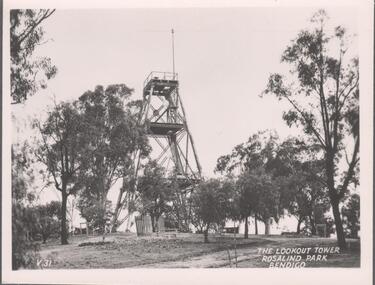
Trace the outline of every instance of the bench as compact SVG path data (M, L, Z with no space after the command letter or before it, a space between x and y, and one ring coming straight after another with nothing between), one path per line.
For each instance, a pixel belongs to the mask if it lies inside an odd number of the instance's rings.
M234 233L238 234L239 232L239 226L235 227L225 227L223 232L226 233Z

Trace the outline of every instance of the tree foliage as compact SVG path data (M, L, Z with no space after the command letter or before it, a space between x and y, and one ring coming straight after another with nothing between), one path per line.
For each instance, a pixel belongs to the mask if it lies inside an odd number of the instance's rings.
M23 10L16 9L10 11L10 43L11 65L11 96L14 103L20 103L36 93L39 88L46 88L48 80L54 77L57 73L57 69L52 63L50 58L46 57L34 58L33 54L37 46L44 43L44 31L41 24L55 12L55 10L47 9L33 10L29 9Z
M300 233L300 227L302 222L309 226L311 234L316 234L315 225L318 221L323 222L317 217L319 210L324 215L329 209L329 203L324 182L324 171L322 171L324 164L324 160L319 157L319 149L313 145L306 144L303 140L291 137L283 141L279 146L273 163L274 173L279 179L279 185L281 188L281 201L282 207L288 211L288 213L296 217L298 221L297 228L297 233Z
M14 144L11 149L12 169L11 167L12 199L12 269L15 270L21 267L32 267L33 263L38 256L38 247L29 240L28 235L28 218L27 205L33 202L35 198L32 192L29 191L30 185L34 178L30 172L30 160L27 154L27 148L24 146L20 147Z
M48 238L53 235L57 237L60 233L61 213L61 202L57 201L51 201L50 203L37 207L39 214L40 219L39 220L39 225L40 231L42 238L44 244Z
M345 230L346 236L350 237L351 238L358 238L358 233L360 229L360 196L357 194L352 194L349 198L346 204L347 205L344 205L342 209L343 221L345 226Z
M139 177L139 180L137 190L139 194L140 201L141 207L138 209L141 213L150 215L152 223L152 227L154 232L158 231L158 221L161 215L166 213L170 211L171 206L171 202L173 194L173 185L170 180L166 176L165 169L158 165L156 161L151 161L145 166L143 176Z
M85 199L94 199L92 204L104 211L106 210L107 196L109 190L120 178L124 178L126 183L132 177L134 153L138 150L144 157L149 151L148 143L144 128L138 126L138 103L129 99L133 90L129 88L124 84L116 84L105 87L101 86L97 86L94 91L87 91L80 97L76 105L83 119L85 128L82 134L86 139L87 145L89 152L85 159L87 163L80 194ZM120 190L119 198L113 214L112 225L116 225L120 210L122 207L122 195L125 190L124 188ZM103 220L106 215L99 219Z
M16 270L20 268L36 268L36 261L39 256L39 246L29 238L29 232L28 230L30 214L26 206L21 203L12 203L12 269Z
M35 240L42 240L44 244L51 236L60 236L61 211L61 202L57 201L52 201L44 205L31 206L27 208L29 218L28 225L28 229L32 238Z
M193 193L191 197L192 201L192 207L195 219L194 224L200 224L204 232L204 241L208 243L208 233L209 229L215 226L222 224L226 219L229 216L231 203L231 196L226 184L219 180L215 179L211 179L200 183Z
M239 174L245 171L266 166L274 154L274 151L279 138L277 133L272 130L267 130L263 131L260 131L250 136L246 142L235 146L230 154L221 156L218 159L215 171L225 174Z
M12 183L12 201L16 203L23 203L31 202L35 197L34 193L30 189L32 188L32 184L35 178L31 166L32 160L29 154L29 147L27 143L21 145L17 144L13 144L11 150L11 159L12 163L11 167Z
M113 214L112 209L112 202L108 199L104 204L96 199L92 197L86 196L81 195L78 201L78 205L77 206L80 212L81 217L85 219L87 223L87 231L90 228L97 231L102 234L105 234L107 224L110 220ZM85 195L89 194L86 191Z
M237 192L237 198L238 216L240 220L245 219L245 238L248 235L247 218L253 216L265 223L267 229L271 218L277 222L281 214L280 195L280 188L276 182L273 173L276 168L272 166L278 145L278 134L274 131L260 131L255 134L251 135L247 141L234 147L231 154L218 157L216 170L227 175L237 175L238 179L236 184Z
M299 232L301 223L307 219L312 220L307 224L314 228L310 231L315 232L315 212L322 207L325 213L328 209L324 181L324 173L321 169L324 162L319 156L319 146L310 144L298 138L290 137L280 143L277 132L271 131L261 131L250 136L247 142L237 145L229 155L221 156L218 160L216 170L228 175L237 175L237 191L236 198L238 211L237 215L239 220L245 220L245 238L248 234L247 220L251 215L257 220L263 221L267 227L271 219L277 222L281 216L286 214L295 216L299 222L297 232Z
M87 91L78 100L71 103L61 103L57 105L49 112L47 120L43 124L39 122L34 123L40 130L42 141L36 153L39 160L46 166L51 179L57 190L62 192L62 223L61 236L63 244L67 243L66 218L67 198L71 195L80 194L79 203L83 215L87 217L91 226L98 226L103 233L105 224L110 216L114 217L111 222L115 223L122 205L120 198L113 213L109 210L107 198L108 192L118 179L130 176L133 169L133 156L136 150L140 151L143 156L147 154L149 150L144 129L138 126L137 119L137 102L131 102L127 104L132 91L124 83L105 87L97 86L94 91Z
M281 194L278 186L273 179L271 175L266 173L262 168L255 169L247 171L241 174L238 180L237 184L241 192L241 199L243 202L242 209L248 209L247 216L254 214L260 220L267 225L272 217L277 222L281 214L280 196Z

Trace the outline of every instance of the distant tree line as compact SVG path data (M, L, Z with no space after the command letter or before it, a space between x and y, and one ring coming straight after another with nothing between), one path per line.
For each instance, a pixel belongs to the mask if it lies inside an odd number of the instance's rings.
M320 149L309 144L298 138L290 137L281 142L275 131L261 131L249 137L247 142L236 146L230 154L222 156L217 160L216 171L224 174L223 178L210 180L200 183L192 195L193 209L193 224L205 234L205 241L208 241L207 234L210 228L214 230L224 226L228 220L241 222L245 224L244 238L249 238L249 217L254 218L255 234L258 234L258 221L264 223L266 235L270 234L270 224L279 222L280 218L293 215L297 221L297 226L295 234L318 235L317 224L324 224L326 229L326 235L336 232L334 221L329 213L331 207L327 189L324 183L325 174L324 159L320 155ZM347 194L342 210L342 219L345 237L358 238L359 227L359 196L353 187L351 193Z

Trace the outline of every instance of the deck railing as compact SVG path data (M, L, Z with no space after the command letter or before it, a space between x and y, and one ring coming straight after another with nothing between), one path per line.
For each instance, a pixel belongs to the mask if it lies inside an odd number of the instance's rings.
M148 83L150 80L154 79L171 80L178 80L178 75L177 73L169 72L156 71L152 71L146 78L144 82L143 87L145 87Z

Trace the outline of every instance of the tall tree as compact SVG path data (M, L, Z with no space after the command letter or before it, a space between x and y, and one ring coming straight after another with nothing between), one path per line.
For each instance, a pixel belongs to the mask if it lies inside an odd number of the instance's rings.
M129 217L135 212L137 208L136 193L136 183L137 183L135 175L138 168L142 167L141 163L138 165L133 164L130 168L124 168L123 179L122 187L120 188L115 206L113 215L111 223L111 227L112 231L116 231L117 228L126 220L130 221ZM137 128L140 136L135 150L133 153L133 161L135 164L135 159L139 153L139 158L143 158L147 157L151 149L152 148L148 145L148 141L146 137L145 127L142 127L141 124L140 117L143 106L141 105L143 104L142 100L133 100L126 104L126 109L133 118L135 118ZM127 209L127 214L120 219L121 214L123 209Z
M286 100L292 107L289 111L284 113L283 118L289 126L295 125L302 126L305 134L315 144L319 144L324 157L325 165L325 184L331 204L335 221L338 243L341 248L346 248L346 244L339 207L347 192L349 186L354 180L354 173L359 161L359 77L358 58L347 60L346 57L348 46L346 41L347 33L343 27L339 26L335 28L333 34L328 34L326 26L327 16L324 10L320 10L311 18L313 29L301 31L298 35L284 51L281 61L291 65L291 72L292 82L286 82L286 78L279 74L272 74L269 79L264 94L273 94L280 100ZM351 157L347 158L348 166L344 171L339 166L344 153L351 151Z
M103 213L106 211L107 195L112 186L121 178L127 180L132 177L132 171L134 163L134 154L137 149L144 155L148 153L149 149L144 129L138 125L137 114L132 109L136 104L128 102L133 90L129 88L124 84L115 84L105 87L101 86L97 86L94 91L87 91L81 96L76 104L83 117L85 127L84 134L87 140L90 154L87 158L87 167L84 186L81 192L81 196L91 197L96 200L94 204L101 208ZM121 198L122 194L125 189L121 189L118 201L116 205L112 221L113 226L117 225L117 220L121 206Z
M75 107L69 103L62 103L55 106L53 110L49 112L47 120L42 124L36 120L35 125L39 130L41 134L42 140L36 154L38 160L44 164L47 168L49 176L56 189L61 192L62 197L61 212L61 244L68 244L67 221L66 215L67 209L67 200L69 195L74 195L81 186L78 178L85 169L86 158L88 157L88 144L87 137L83 135L85 130L85 126L82 118Z
M15 9L10 11L10 43L11 65L11 95L13 103L20 103L36 93L39 88L46 88L46 81L56 76L57 68L51 63L51 59L47 57L34 58L33 54L37 46L45 43L44 36L44 31L41 24L52 15L56 11L49 9L32 10L28 9L24 10Z

